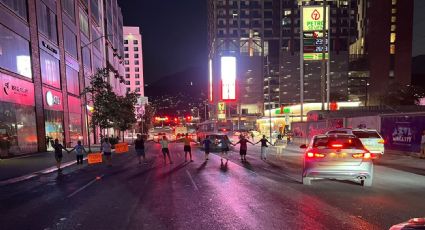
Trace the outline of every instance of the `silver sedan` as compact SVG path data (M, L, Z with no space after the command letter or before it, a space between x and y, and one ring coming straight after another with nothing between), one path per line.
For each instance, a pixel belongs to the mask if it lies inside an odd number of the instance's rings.
M373 181L373 163L372 159L376 158L375 154L370 153L363 145L361 141L354 135L340 134L330 134L328 135L318 135L313 137L308 145L301 145L300 148L306 148L304 159L302 180L303 184L310 185L312 179L324 179L351 180L359 182L364 186L371 186Z

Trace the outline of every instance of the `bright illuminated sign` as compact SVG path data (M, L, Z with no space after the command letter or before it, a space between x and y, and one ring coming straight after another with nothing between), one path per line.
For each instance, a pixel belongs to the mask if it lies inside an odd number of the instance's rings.
M311 61L315 61L322 60L323 54L321 53L305 53L303 54L304 60ZM329 58L329 54L327 52L325 55L325 59L328 59Z
M28 56L21 55L16 57L17 61L17 65L18 73L26 77L31 78L32 78L31 64L31 60L29 56Z
M307 6L303 7L303 31L322 31L324 22L323 21L324 17L323 16L323 7L321 6ZM328 30L329 26L329 7L326 7L327 17L326 30Z
M217 106L219 113L225 113L226 107L226 106L225 102L219 102L217 105Z
M236 57L224 56L226 57L221 57L221 75L222 85L221 92L222 96L221 99L224 100L236 100Z
M212 61L213 60L209 59L209 98L210 102L213 101L213 84L212 69Z

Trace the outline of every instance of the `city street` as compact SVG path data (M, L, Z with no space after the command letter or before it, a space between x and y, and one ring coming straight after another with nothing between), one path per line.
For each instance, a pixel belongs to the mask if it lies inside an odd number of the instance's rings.
M233 151L227 164L220 166L220 156L212 153L209 161L205 162L203 152L194 147L194 162L184 162L183 146L179 144L171 144L171 153L174 163L164 165L159 144L148 144L147 149L148 163L139 165L132 148L130 152L118 156L114 155L112 168L105 165L72 165L64 169L62 174L53 173L42 175L21 182L0 186L0 221L3 229L259 229L388 229L391 225L405 221L413 217L424 216L425 198L425 171L418 168L404 166L407 160L425 164L424 160L407 159L402 156L387 155L375 165L374 183L370 189L353 182L326 180L314 181L310 187L301 184L301 152L295 145L287 147L282 155L270 154L266 162L259 159L259 146L248 146L248 163L240 162L237 152Z

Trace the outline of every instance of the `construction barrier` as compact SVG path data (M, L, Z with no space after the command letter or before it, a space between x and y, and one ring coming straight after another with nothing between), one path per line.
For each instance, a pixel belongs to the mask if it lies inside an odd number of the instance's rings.
M87 155L87 159L89 164L93 164L102 163L102 153L98 152L99 153L91 153Z
M124 143L126 142L122 143L119 143L115 144L115 153L124 153L129 151L128 143Z

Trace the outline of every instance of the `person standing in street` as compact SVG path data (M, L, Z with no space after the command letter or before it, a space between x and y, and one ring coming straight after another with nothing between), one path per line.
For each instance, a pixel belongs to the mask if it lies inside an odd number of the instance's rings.
M146 164L145 150L144 141L145 141L143 137L139 134L138 133L137 138L134 142L136 153L138 157L139 163L140 165L143 157L143 162Z
M166 164L166 159L167 155L170 163L170 164L174 164L173 163L170 156L169 145L169 141L168 141L166 136L164 135L162 139L158 142L161 146L164 159L164 164Z
M212 143L210 139L208 138L207 138L203 140L202 143L204 145L205 157L205 161L208 161L209 160L210 146Z
M62 153L64 149L66 151L69 153L64 147L62 144L60 144L58 139L55 139L52 147L54 148L55 159L57 163L57 168L59 173L62 172L61 166L63 155Z
M188 133L186 133L184 138L183 139L184 146L185 158L185 162L187 162L187 154L189 154L190 158L190 162L193 162L192 157L191 148L190 143L192 142L196 143L197 142L193 140L193 139L188 136Z
M247 150L247 143L252 143L250 144L255 145L244 137L246 136L240 135L240 140L236 143L232 145L237 146L235 145L240 144L240 151L241 161L243 162L247 162L246 158Z
M226 135L222 140L221 138L220 148L221 146L221 162L223 165L223 158L226 159L226 164L228 160L228 151L230 150L229 145L233 144L232 143L228 138Z
M261 139L256 143L254 144L257 144L261 142L261 158L262 160L266 160L267 156L268 145L266 144L269 143L270 145L274 145L273 144L269 142L265 135L263 135L262 139Z
M423 130L421 138L421 154L420 158L423 159L425 159L425 130Z
M105 138L101 146L101 151L106 158L107 164L108 166L112 166L112 162L111 158L112 152L112 146L109 140L109 138Z
M75 149L77 161L77 164L83 164L83 161L84 153L87 153L85 149L80 140L77 143L77 144L74 148L69 151L70 152L74 151Z

